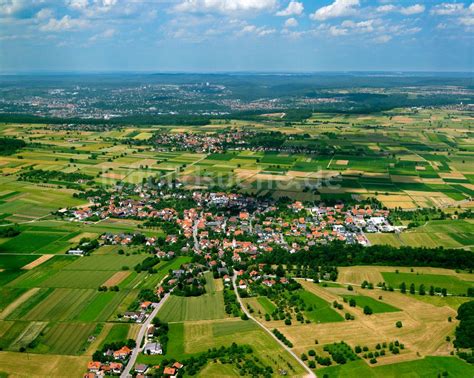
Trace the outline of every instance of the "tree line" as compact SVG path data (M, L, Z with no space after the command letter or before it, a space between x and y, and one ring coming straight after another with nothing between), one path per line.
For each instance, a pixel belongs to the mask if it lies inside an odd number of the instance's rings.
M292 254L277 245L274 245L273 251L265 254L260 255L257 259L257 263L305 265L312 267L327 265L343 266L364 265L412 266L423 266L440 267L454 269L465 269L472 270L474 267L474 260L472 257L472 252L461 249L445 249L442 247L435 248L413 247L404 246L399 248L386 245L375 245L367 247L357 244L345 244L342 242L337 241L326 245L319 245L311 246L308 251L300 251Z

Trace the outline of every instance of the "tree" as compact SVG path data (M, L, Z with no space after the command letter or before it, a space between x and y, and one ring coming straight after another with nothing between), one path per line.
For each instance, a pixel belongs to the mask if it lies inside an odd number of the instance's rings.
M373 310L368 306L364 306L363 312L365 313L363 314L369 315L373 314Z
M356 305L356 300L353 298L352 297L349 301L349 305L352 307L355 307Z
M285 275L285 271L282 266L281 263L280 266L279 264L276 270L275 273L278 277L284 277Z
M426 294L425 289L425 288L424 284L421 284L419 288L419 295L424 295Z
M460 320L459 326L456 329L455 334L456 338L454 341L454 346L457 348L474 348L474 301L470 301L462 304L458 309L457 319Z
M430 296L434 296L435 294L435 290L433 285L431 285L429 290L429 294Z
M405 282L402 282L400 285L400 289L401 293L405 294L406 292L406 286Z
M396 323L396 327L398 328L402 328L402 326L403 326L401 321L397 321Z
M411 293L409 294L415 294L415 286L413 282L410 286L409 292Z
M304 353L302 353L301 358L301 360L305 361L309 359L308 358L306 354Z

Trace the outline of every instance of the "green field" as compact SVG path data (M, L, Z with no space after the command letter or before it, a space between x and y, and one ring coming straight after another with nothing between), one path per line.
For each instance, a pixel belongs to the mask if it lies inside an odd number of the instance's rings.
M100 346L101 347L106 344L126 340L130 329L130 325L128 324L114 324L103 341Z
M65 288L92 288L96 289L115 273L113 271L83 270L77 271L67 270L63 270L57 272L40 282L38 286L42 287Z
M93 323L56 323L51 325L45 330L44 335L39 337L39 343L35 349L36 352L45 353L56 354L73 355L83 353L85 345L89 336L93 335L96 325Z
M113 271L120 271L124 267L131 269L136 265L142 262L148 256L144 255L132 255L128 256L115 254L113 255L94 255L86 256L75 261L64 268L65 270L90 271L94 270Z
M275 372L279 369L289 369L289 365L293 367L292 374L299 375L303 373L302 368L265 332L253 321L243 321L239 319L228 319L226 320L218 320L210 322L196 322L170 323L168 352L164 358L170 358L183 359L206 351L210 348L218 348L222 346L229 346L234 342L238 344L251 346L253 350L253 355L258 358L265 364L272 367ZM148 356L140 355L138 359L138 363L157 364L162 360L163 356ZM202 371L199 376L204 376Z
M455 276L449 275L423 274L409 273L381 272L382 275L386 283L397 289L403 281L408 287L413 283L415 286L416 291L418 291L420 285L423 284L427 293L428 293L430 286L434 286L436 288L446 288L449 294L466 294L468 287L474 287L474 282L461 280Z
M68 241L72 236L70 233L54 232L26 231L2 244L0 244L0 253L40 253L53 254L63 252L71 245Z
M175 270L179 268L183 264L189 263L191 260L191 258L187 256L180 256L176 258L169 261L162 261L155 267L158 271L157 273L147 276L146 278L140 285L141 288L153 288L159 284L168 274L170 270Z
M370 307L372 309L373 313L377 313L394 312L400 311L400 309L383 302L374 299L370 297L359 295L344 295L343 297L348 300L353 299L355 300L358 307L363 308L366 306Z
M222 319L228 316L224 310L224 300L221 292L211 294L207 294L197 297L185 297L171 296L159 312L158 317L164 321L169 322L194 321L199 320Z
M118 293L109 291L110 292L98 292L95 296L80 313L75 320L87 322L94 321L106 321L111 317L115 310L118 306L123 300L127 294L127 291L122 291Z
M259 304L260 304L267 314L271 315L277 308L267 297L257 297L257 300Z
M23 294L27 289L20 288L16 288L0 287L0 311L1 311L8 305Z
M371 367L364 361L355 361L344 365L340 365L317 370L318 376L327 376L329 378L359 378L357 377L377 378L381 377L388 378L429 378L436 377L447 371L448 377L465 378L472 378L474 375L474 367L463 361L454 357L427 357L421 360L400 363L381 366Z
M88 304L96 294L96 290L86 289L54 289L46 298L42 298L40 302L33 306L32 306L26 302L24 304L27 308L27 312L21 311L21 320L40 321L65 321L74 319ZM13 319L18 318L14 311L8 318ZM34 296L32 300L36 297Z
M332 305L321 298L310 292L302 289L297 292L304 301L306 306L312 306L314 310L308 311L304 311L305 316L310 320L318 323L335 322L344 321L343 317L330 306Z
M0 269L9 270L15 270L19 269L37 259L38 257L39 256L25 255L0 255Z

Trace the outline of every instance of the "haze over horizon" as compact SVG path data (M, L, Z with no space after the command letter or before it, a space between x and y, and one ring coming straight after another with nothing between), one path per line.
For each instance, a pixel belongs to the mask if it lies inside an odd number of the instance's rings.
M165 1L81 0L52 1L48 0L0 0L0 73L45 71L52 72L281 72L360 71L413 71L472 72L473 60L474 3L467 1L450 2L446 1L348 0L291 1L285 0L187 0Z

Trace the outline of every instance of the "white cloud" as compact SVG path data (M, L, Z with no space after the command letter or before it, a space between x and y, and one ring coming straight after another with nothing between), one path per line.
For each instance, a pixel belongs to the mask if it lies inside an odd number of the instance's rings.
M357 13L357 9L360 4L359 0L336 0L331 4L321 8L317 10L312 14L310 15L311 19L321 21L327 20L327 19L340 17L349 16Z
M372 33L375 29L377 26L381 24L381 20L377 20L371 19L371 20L356 22L349 20L345 21L340 25L344 28L354 29L354 32L361 33Z
M35 18L39 20L43 20L48 19L53 17L53 12L52 10L48 8L45 8L36 13Z
M304 9L304 7L303 3L296 1L292 1L288 4L287 8L280 11L275 14L278 16L286 17L293 16L299 16L303 13Z
M377 43L383 44L388 42L393 39L392 38L392 37L388 35L381 35L379 36L375 37L373 41Z
M333 36L343 36L348 34L348 30L343 28L339 28L336 26L331 26L329 29L329 33Z
M414 5L400 8L400 13L404 14L405 15L412 15L422 13L425 11L425 6L420 4L416 4Z
M116 31L114 28L110 28L108 29L107 29L103 32L95 35L90 38L89 39L90 42L94 42L94 41L112 38L116 33Z
M462 17L458 20L461 25L466 26L474 26L474 17L472 16L465 16L467 17Z
M75 30L86 28L90 25L89 21L82 19L77 19L79 18L74 19L67 15L60 19L50 18L48 22L38 28L42 31L49 32L55 32Z
M251 12L270 11L276 8L277 0L184 0L173 8L176 12L214 12L228 14L243 12Z
M399 7L392 4L388 4L377 7L376 10L379 13L389 13L396 12L400 13L404 15L412 15L422 13L425 11L425 6L420 4L415 4L411 6L403 7Z
M298 21L294 18L291 18L287 19L284 25L286 28L297 27L299 25Z
M431 14L444 17L449 17L454 18L453 24L462 25L467 31L471 31L474 24L474 3L471 3L469 7L466 8L463 3L443 3L433 7L430 12Z
M393 12L398 8L392 4L385 4L387 5L383 5L376 8L376 11L380 13L386 13Z
M246 25L242 30L236 33L238 35L250 34L254 34L260 37L266 36L272 34L276 33L276 29L270 28L269 28L265 26L258 27L254 25Z
M87 0L69 0L67 3L68 6L73 9L82 11L86 9L89 5L89 1Z
M45 0L0 0L0 16L13 17L20 13L24 11L30 11L44 4Z
M443 3L433 7L430 12L431 14L445 16L453 15L457 15L463 13L465 9L464 8L464 4L460 3Z

